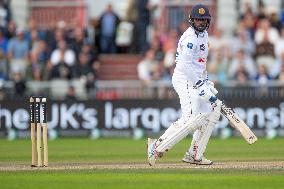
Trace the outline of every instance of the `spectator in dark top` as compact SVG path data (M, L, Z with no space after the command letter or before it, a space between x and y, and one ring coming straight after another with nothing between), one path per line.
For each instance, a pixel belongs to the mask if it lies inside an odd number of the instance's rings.
M257 19L259 20L267 18L266 9L265 5L263 5L265 4L261 2L260 4L259 2L258 9Z
M11 20L8 24L7 28L5 28L5 37L8 39L10 39L16 36L16 29L17 27L15 21Z
M68 101L73 101L77 100L76 95L75 89L72 85L68 87L67 93L65 97L65 100Z
M58 28L54 30L54 33L50 34L49 35L49 40L47 41L48 45L49 46L51 50L53 50L59 47L58 46L58 45L60 41L66 41L65 33L64 29L62 29ZM52 32L51 30L50 32Z
M49 24L48 24L46 29L45 30L45 40L49 49L50 50L54 50L56 48L55 33L56 29L56 25L55 21L51 20Z
M101 53L116 53L117 50L115 42L116 34L117 27L119 23L119 18L115 12L113 11L112 6L110 3L107 7L106 11L104 12L100 18L99 23L100 45L100 49Z
M5 55L2 49L0 49L0 80L4 80L8 79L8 63Z
M280 18L276 10L273 9L268 16L269 16L269 20L270 22L272 27L275 28L280 32L282 25Z
M2 30L0 30L0 50L1 48L5 55L6 53L7 55L8 49L8 41L4 35Z
M98 61L98 53L96 48L92 45L90 41L86 40L85 40L83 45L81 49L80 48L80 53L84 53L88 55L90 59L90 62Z
M135 31L138 33L134 36L136 36L136 40L138 40L138 44L137 49L139 53L144 53L148 49L147 34L147 28L150 23L150 15L149 4L148 0L136 0L136 6L138 15L135 28L136 27Z
M92 68L89 62L90 60L89 61L89 57L88 55L84 53L80 53L79 56L78 66L77 64L76 66L75 73L76 71L76 76L79 77L85 76L90 73L94 73L93 72Z
M68 79L68 80L72 79L74 70L73 71L72 67L67 64L64 61L60 60L62 61L58 64L52 67L49 74L49 79L53 79L57 78L64 79Z
M16 71L16 72L13 73L13 77L15 90L15 95L19 98L23 98L25 94L26 90L26 86L25 81L22 76L21 72Z
M78 56L81 50L84 43L85 38L83 29L81 28L76 28L74 31L74 35L72 41L71 39L70 47L75 53L78 60L79 57Z
M45 40L45 32L39 29L39 28L36 21L35 20L31 18L31 19L28 20L28 29L25 33L25 38L30 42L32 39L33 38L32 33L35 33L36 31L38 39L43 40Z

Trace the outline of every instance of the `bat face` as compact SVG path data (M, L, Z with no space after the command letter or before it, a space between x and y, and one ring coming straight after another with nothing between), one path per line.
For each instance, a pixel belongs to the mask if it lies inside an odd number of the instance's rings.
M221 108L221 112L229 121L231 126L238 130L246 141L250 144L252 144L257 141L257 137L255 135L242 119L241 120L237 114L236 114L232 108L228 107L222 102Z

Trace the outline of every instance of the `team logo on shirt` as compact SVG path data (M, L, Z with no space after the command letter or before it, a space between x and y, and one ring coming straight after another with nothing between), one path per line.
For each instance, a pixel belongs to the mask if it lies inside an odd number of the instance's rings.
M188 43L187 46L187 48L192 49L193 48L193 44L192 43Z
M200 50L203 51L205 50L205 45L203 44L200 45Z

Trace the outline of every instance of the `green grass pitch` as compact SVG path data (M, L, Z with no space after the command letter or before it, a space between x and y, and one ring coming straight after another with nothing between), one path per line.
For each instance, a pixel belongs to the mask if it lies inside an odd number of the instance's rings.
M164 189L171 188L192 188L199 189L208 188L212 189L233 188L247 188L251 189L258 188L284 188L284 138L280 138L271 140L260 138L258 142L252 145L246 144L244 140L240 138L236 138L224 140L220 139L211 139L207 148L206 157L214 161L214 165L210 167L194 166L182 163L181 159L190 142L190 137L184 140L178 144L161 159L157 163L157 167L150 167L147 165L146 152L146 139L140 140L135 140L123 138L119 138L92 140L84 138L66 138L49 141L49 168L30 168L31 156L31 144L29 140L21 140L9 141L2 139L0 141L0 188L4 189L9 188L14 188L29 189L34 188L41 189L50 188L54 189L59 188L96 188L100 189L109 188L121 189L136 188L140 189L151 188L155 189L160 188Z

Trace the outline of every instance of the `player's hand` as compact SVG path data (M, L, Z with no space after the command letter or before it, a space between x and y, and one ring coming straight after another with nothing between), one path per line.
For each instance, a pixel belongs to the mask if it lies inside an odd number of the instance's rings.
M215 96L218 92L214 87L214 83L212 87L212 84L208 83L205 81L200 80L195 84L194 88L197 89L198 93L199 96L208 102L213 103L217 100L217 97Z

